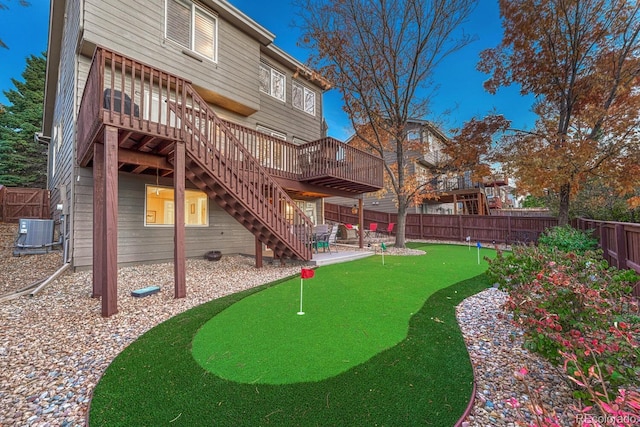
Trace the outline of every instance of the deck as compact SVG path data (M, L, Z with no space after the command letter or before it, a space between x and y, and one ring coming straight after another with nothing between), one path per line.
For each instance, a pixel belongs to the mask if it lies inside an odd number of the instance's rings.
M79 111L77 130L77 163L83 167L92 166L94 178L93 294L102 297L103 315L109 316L117 312L117 250L118 172L160 175L174 178L175 205L184 205L185 179L190 181L255 236L256 266L262 267L262 245L269 247L277 258L311 260L312 254L309 244L313 224L292 198L296 196L319 197L326 195L356 195L380 189L383 184L383 164L381 159L330 138L296 145L221 119L189 81L103 48L97 48L88 75ZM175 212L174 262L176 298L186 297L184 212L178 208Z

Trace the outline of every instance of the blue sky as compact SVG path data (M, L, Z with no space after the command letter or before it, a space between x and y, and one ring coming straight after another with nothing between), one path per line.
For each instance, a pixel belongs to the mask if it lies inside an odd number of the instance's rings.
M3 92L14 88L11 79L23 80L21 76L26 66L26 58L31 54L38 55L46 51L47 47L49 4L49 0L31 0L31 7L20 7L18 0L2 0L9 6L9 10L0 10L0 38L10 49L0 48L0 104L6 105L8 102Z
M477 36L478 40L447 58L436 72L435 80L439 87L431 102L432 114L424 118L441 124L446 134L453 128L458 127L474 116L482 116L494 110L503 114L512 121L512 127L531 128L536 117L530 111L533 98L520 96L516 87L501 88L496 95L489 95L481 85L488 76L475 70L479 52L499 44L502 35L497 2L492 0L480 0L474 14L463 27L466 32ZM8 0L9 10L0 11L0 36L10 49L0 49L0 104L8 104L3 91L14 88L10 78L21 79L21 74L24 70L26 57L32 54L39 54L47 49L49 0L32 0L30 8L20 7L17 0ZM253 0L229 0L232 4L276 35L275 44L303 62L307 59L307 52L297 46L298 31L292 24L295 17L290 0L257 1ZM346 139L351 133L348 120L341 108L342 103L338 91L332 90L324 95L324 111L330 135L342 140Z

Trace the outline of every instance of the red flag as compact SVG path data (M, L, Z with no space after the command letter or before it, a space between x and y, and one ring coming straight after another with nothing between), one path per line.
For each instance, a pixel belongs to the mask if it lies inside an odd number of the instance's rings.
M301 271L301 278L304 279L308 279L313 278L315 273L313 269L306 268L302 268Z

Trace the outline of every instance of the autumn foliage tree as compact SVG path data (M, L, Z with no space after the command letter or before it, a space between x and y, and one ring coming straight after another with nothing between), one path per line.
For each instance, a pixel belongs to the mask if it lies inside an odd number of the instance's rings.
M344 108L350 119L356 134L352 144L385 158L385 188L396 196L398 215L396 246L405 247L404 231L407 208L413 203L414 196L422 184L409 173L409 167L414 161L415 142L407 138L407 122L413 118L423 118L428 112L429 98L424 95L431 89L433 72L444 57L469 43L472 39L468 36L454 37L455 31L471 13L475 2L471 0L377 0L373 1L349 0L299 0L303 44L312 50L312 66L329 79L340 92L344 101Z
M519 187L534 194L540 194L545 191L555 194L559 200L559 217L561 225L568 223L570 203L582 184L594 177L605 179L620 193L630 192L639 185L638 163L640 119L640 26L639 5L634 1L612 0L500 0L500 8L504 34L500 46L482 52L478 69L491 74L484 87L493 94L502 86L519 84L522 93L536 95L534 110L538 118L534 129L527 131L510 129L508 119L499 115L470 121L455 139L451 152L469 162L468 147L472 147L475 155L487 162L500 162L517 177ZM495 139L490 132L497 132L500 137ZM474 129L483 131L475 135Z

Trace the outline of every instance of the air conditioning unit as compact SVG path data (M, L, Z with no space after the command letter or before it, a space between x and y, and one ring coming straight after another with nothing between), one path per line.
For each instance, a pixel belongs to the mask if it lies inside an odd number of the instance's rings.
M54 245L59 243L53 241L54 233L54 220L30 219L19 219L19 225L18 236L15 242L13 256L19 256L25 254L37 254L48 253Z

